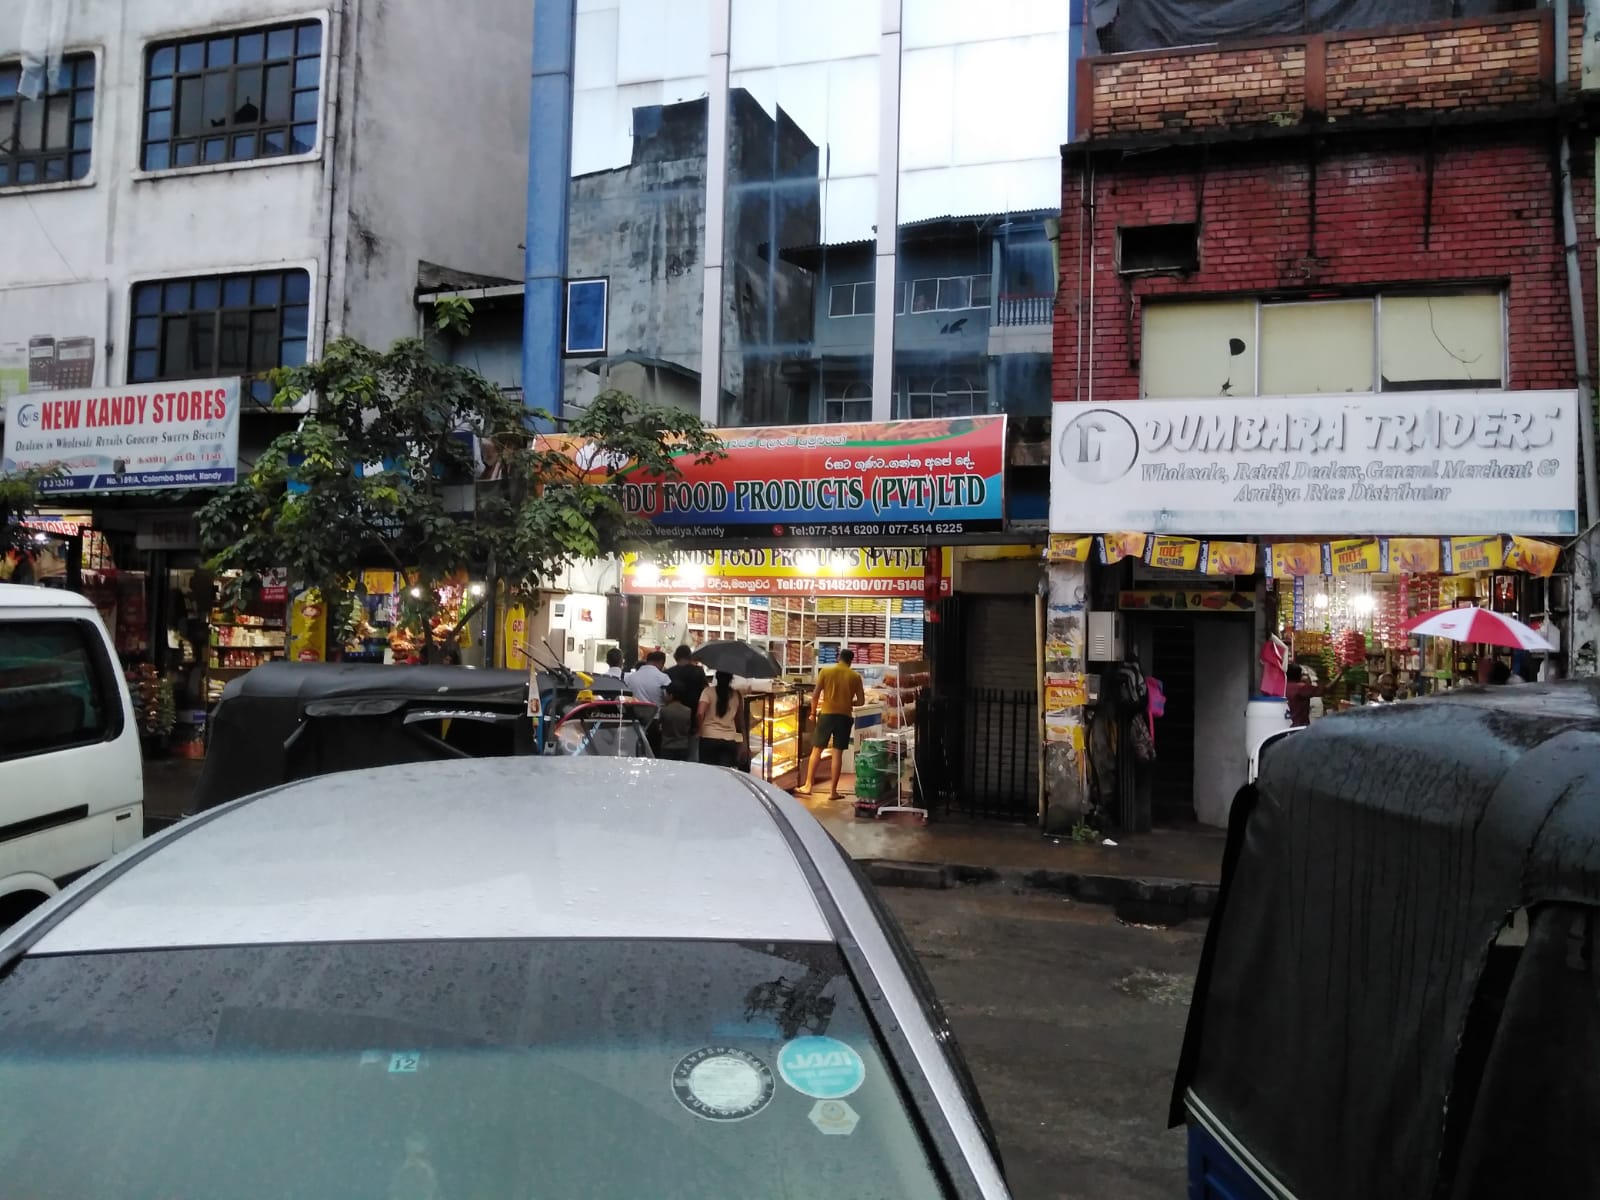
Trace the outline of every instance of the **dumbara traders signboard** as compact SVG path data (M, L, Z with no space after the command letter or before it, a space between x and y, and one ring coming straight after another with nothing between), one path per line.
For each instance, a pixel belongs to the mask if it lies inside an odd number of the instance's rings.
M1576 534L1578 396L1566 391L1346 394L1280 398L1221 398L1054 405L1050 529L1061 534L1130 530L1179 534L1287 534L1335 531L1354 534Z
M157 488L219 487L236 481L240 380L232 379L172 382L13 396L7 403L1 474L54 467L58 473L40 484L45 493L100 493Z
M590 446L569 442L565 447L585 474L609 477L621 486L625 508L650 520L663 535L690 538L920 537L994 531L1004 527L1005 416L997 415L947 419L719 429L725 455L705 464L680 457L676 479L658 479L641 476L628 463L607 461Z

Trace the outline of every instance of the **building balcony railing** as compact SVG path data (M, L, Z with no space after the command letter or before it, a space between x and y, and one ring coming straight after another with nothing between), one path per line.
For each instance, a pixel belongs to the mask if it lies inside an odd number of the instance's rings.
M994 324L1002 326L1018 326L1051 325L1053 318L1055 296L1046 294L1002 294L995 303Z
M1491 109L1524 110L1554 100L1554 57L1557 47L1552 10L1546 8L1464 20L1252 40L1081 58L1075 83L1078 137L1089 142L1226 136L1319 123L1334 128L1416 114L1432 121ZM1583 12L1576 11L1565 42L1574 90L1582 78Z

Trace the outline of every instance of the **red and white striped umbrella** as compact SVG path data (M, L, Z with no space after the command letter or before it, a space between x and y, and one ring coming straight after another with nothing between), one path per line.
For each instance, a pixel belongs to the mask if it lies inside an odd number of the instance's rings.
M1439 637L1458 642L1484 644L1534 651L1552 651L1556 649L1543 636L1525 624L1509 616L1485 608L1463 606L1419 615L1403 622L1401 631L1415 635Z

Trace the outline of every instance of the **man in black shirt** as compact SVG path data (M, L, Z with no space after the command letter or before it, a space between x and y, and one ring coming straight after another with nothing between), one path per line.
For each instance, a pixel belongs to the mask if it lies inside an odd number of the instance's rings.
M666 672L670 680L669 689L679 697L692 713L697 713L700 696L708 684L707 676L702 668L692 660L692 650L686 645L680 645L674 653L675 665ZM698 729L692 726L689 740L688 761L697 762L699 746Z

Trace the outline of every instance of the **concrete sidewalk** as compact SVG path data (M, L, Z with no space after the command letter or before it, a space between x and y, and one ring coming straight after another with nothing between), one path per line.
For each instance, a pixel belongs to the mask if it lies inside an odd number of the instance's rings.
M818 796L799 798L879 885L941 888L984 883L1054 892L1084 901L1112 904L1132 917L1157 921L1209 916L1214 902L1224 839L1222 831L1199 828L1164 830L1115 838L1117 845L1085 844L1041 836L1034 827L939 817L926 826L899 825L888 820L857 819L850 798L834 802ZM204 763L195 760L167 759L144 763L146 820L148 829L161 827L184 813Z
M963 884L988 883L1056 892L1085 901L1114 904L1153 921L1209 916L1214 904L1225 837L1223 831L1204 828L1166 829L1114 838L1115 846L1044 837L1034 827L938 817L923 827L855 816L852 801L799 797L879 885L945 888Z

